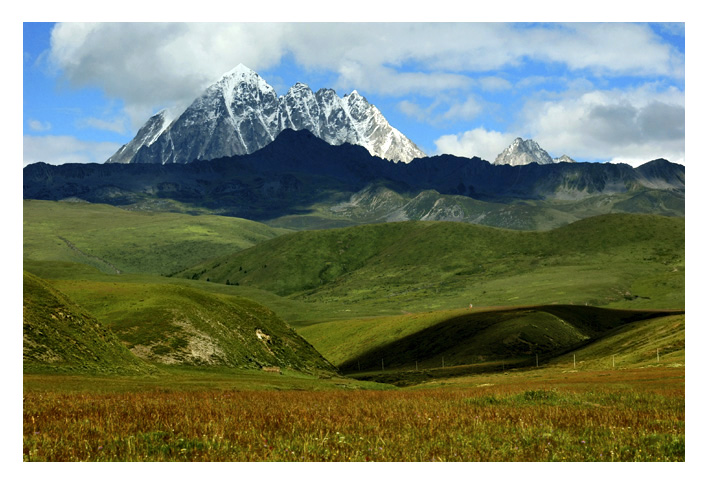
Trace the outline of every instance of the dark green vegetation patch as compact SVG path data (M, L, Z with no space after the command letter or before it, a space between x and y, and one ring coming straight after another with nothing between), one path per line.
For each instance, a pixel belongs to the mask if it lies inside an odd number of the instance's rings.
M297 232L272 239L240 252L216 258L180 272L179 277L252 287L311 302L346 305L355 311L361 304L393 311L415 311L468 306L547 304L571 304L636 308L684 308L684 219L649 215L614 214L589 218L557 229L543 232L523 232L449 222L407 222L369 225L330 230Z

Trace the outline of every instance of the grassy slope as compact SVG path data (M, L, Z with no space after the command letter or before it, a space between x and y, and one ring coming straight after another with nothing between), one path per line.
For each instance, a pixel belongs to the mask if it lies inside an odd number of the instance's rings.
M210 292L183 284L160 283L156 280L125 279L116 277L112 280L56 280L54 284L106 324L134 353L156 363L217 366L251 369L273 366L309 373L332 374L333 368L327 361L268 308L251 300L231 295Z
M591 369L634 368L653 366L685 366L685 315L671 315L630 323L606 334L603 338L575 351L574 350L578 369ZM568 368L573 360L568 356L555 358L548 363L553 366L564 366Z
M545 300L554 289L574 298L612 287L617 293L607 306L650 307L684 307L684 227L655 225L651 218L627 219L562 235L546 254L540 245L514 245L502 236L489 245L507 250L491 260L485 273L465 274L468 285L480 284L475 293L461 292L449 270L441 270L447 254L438 249L421 252L420 239L412 239L420 263L440 284L423 299L363 299L352 305L335 282L329 289L336 297L325 300L319 291L288 299L256 288L140 274L111 275L74 262L25 261L25 269L51 279L51 287L28 274L25 297L25 331L36 342L58 328L55 318L72 322L64 328L70 332L49 344L53 352L77 358L76 363L45 365L48 353L37 344L29 345L31 359L25 365L24 388L23 457L27 460L462 460L684 460L684 369L684 341L684 315L650 319L598 328L597 309L553 307L541 312L518 308L504 312L509 318L487 318L490 325L475 338L458 338L472 311L464 309L344 321L343 316L401 311L402 300L413 310L435 305L464 306L475 294L501 305L501 295L518 293L511 302ZM161 374L101 377L95 373L116 371L124 363L148 366L132 356L101 324L106 322L139 344L164 345L157 352L179 349L184 327L166 334L179 320L206 334L214 321L239 315L234 326L255 334L249 314L260 322L276 319L270 311L235 296L257 299L291 320L309 323L299 329L320 349L343 360L383 345L402 345L408 336L427 344L432 364L442 355L448 364L465 361L489 348L489 358L529 355L528 341L543 341L546 334L562 348L584 342L583 336L609 330L603 338L573 349L579 370L572 370L570 353L543 362L542 368L469 375L469 368L440 370L400 371L390 381L420 384L405 392L243 392L247 389L289 390L382 389L387 385L337 378L323 379L286 369L283 375L239 368L156 364ZM396 281L394 270L402 251L395 248L371 258ZM44 375L61 369L93 375ZM572 320L574 313L587 315L574 320L572 329L558 320ZM611 355L624 371L611 371ZM145 317L143 329L135 327L136 317ZM440 338L424 332L438 326ZM368 269L370 278L377 276L376 264ZM178 308L178 319L165 310ZM387 287L380 282L372 296ZM107 342L107 354L96 353ZM416 282L414 270L404 274ZM657 347L662 358L655 364Z
M238 218L207 215L194 216L182 214L124 210L113 206L97 204L24 200L23 205L23 231L24 255L25 259L71 261L92 265L107 273L122 272L168 274L202 261L217 254L231 253L286 232L282 229L275 229L262 224Z
M182 272L180 276L259 288L283 296L351 308L363 305L393 311L420 311L476 305L581 304L635 308L684 308L684 219L645 215L613 214L587 219L548 232L522 232L447 222L405 222L290 234L266 241L242 252L217 258Z
M44 261L24 260L24 266L25 270L45 279L51 280L54 284L63 284L69 281L94 281L102 283L111 283L115 282L142 284L170 285L195 289L212 294L241 297L255 301L267 307L278 315L282 319L290 324L294 321L319 321L328 320L334 317L351 317L353 313L339 306L313 303L282 297L254 287L227 285L198 280L175 278L169 278L152 274L109 274L101 272L94 267L74 262ZM374 310L363 305L355 315L363 314L367 316Z
M156 371L154 367L142 361L128 351L116 336L86 311L54 288L47 282L24 271L23 276L23 360L25 372L47 371L54 372L128 373L138 374Z
M466 365L513 364L534 362L536 354L544 363L555 356L581 347L615 333L618 329L635 324L638 332L648 331L648 327L635 321L646 321L658 315L653 311L610 310L583 306L540 306L527 308L454 310L374 318L365 318L316 324L301 329L301 333L328 359L347 372L381 370L382 359L388 369L440 368L444 362L447 366ZM646 336L656 345L673 346L661 342L661 338ZM598 354L611 355L603 348Z
M437 311L389 318L350 320L354 317L417 311L438 307L464 307L470 301L493 306L590 301L612 307L684 307L684 220L652 216L612 215L586 220L548 232L518 232L456 223L410 222L291 234L269 240L243 252L202 265L202 278L213 277L212 281L242 282L239 286L195 280L135 274L106 275L76 263L25 261L26 268L48 279L113 328L128 345L154 361L200 363L225 362L236 367L289 366L289 356L274 361L265 351L252 362L217 335L230 319L254 340L256 325L243 329L243 320L231 315L251 312L261 325L280 320L276 315L243 297L259 301L290 322L333 363L354 365L355 358L371 360L370 365L379 364L378 347L400 355L387 364L405 365L418 360L422 365L437 366L444 357L449 365L480 361L512 361L540 351L548 355L582 343L589 334L568 324L568 318L543 311L514 310L497 319L487 319L488 328L466 339L459 337L460 331L445 331L446 324L469 317L468 310Z

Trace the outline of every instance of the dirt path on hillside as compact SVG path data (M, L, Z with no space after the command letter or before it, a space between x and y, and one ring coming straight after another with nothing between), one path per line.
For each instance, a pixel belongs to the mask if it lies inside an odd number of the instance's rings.
M61 240L72 250L84 257L98 261L106 265L116 272L116 274L120 274L123 272L115 266L109 262L99 257L88 254L84 252L75 246L72 242L65 238L61 236L56 236Z

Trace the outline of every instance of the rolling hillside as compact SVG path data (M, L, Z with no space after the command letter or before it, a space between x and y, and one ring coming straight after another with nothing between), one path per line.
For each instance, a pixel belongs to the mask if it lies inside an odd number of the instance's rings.
M196 216L174 213L126 210L108 205L73 202L60 202L25 200L23 204L23 239L25 259L79 262L93 266L107 273L143 273L168 274L188 267L216 254L231 253L287 232L244 219L206 215Z
M27 272L23 272L23 366L25 372L71 372L119 374L123 373L137 374L157 371L154 367L131 354L112 332L85 310L58 291L47 282Z
M272 367L312 374L333 374L335 370L325 359L269 309L248 299L205 291L182 284L164 284L153 282L135 282L84 280L55 281L55 285L98 318L136 355L146 360L167 365L214 366L248 369L256 369Z
M553 305L499 309L455 310L321 323L302 328L301 332L318 350L343 371L351 373L379 371L401 371L439 369L443 366L474 366L467 371L483 371L492 367L499 371L502 364L509 366L530 366L536 364L537 356L543 365L558 356L573 350L579 353L579 362L584 358L591 359L592 355L609 356L615 353L630 353L629 341L633 341L637 344L645 340L653 349L663 345L663 350L676 349L674 344L662 342L679 334L668 323L664 336L658 336L658 325L653 326L651 332L648 325L657 318L685 318L662 311L611 310L584 306ZM625 363L630 362L629 356L625 354ZM682 331L682 351L684 340Z
M322 231L299 232L271 239L241 252L216 258L179 273L180 277L258 288L283 296L327 304L362 305L406 311L432 310L455 307L546 304L582 304L636 308L684 308L684 219L642 215L613 214L589 218L560 228L544 232L523 232L446 222L407 222L369 225Z

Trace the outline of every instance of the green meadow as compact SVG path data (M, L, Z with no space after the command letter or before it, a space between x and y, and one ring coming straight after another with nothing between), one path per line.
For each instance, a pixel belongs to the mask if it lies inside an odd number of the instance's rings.
M237 251L288 231L277 229L244 219L207 215L196 216L177 213L127 210L107 205L78 202L60 202L33 200L23 200L23 241L24 259L76 262L95 267L106 273L134 273L167 274L220 253Z
M294 232L240 219L205 214L161 213L74 202L24 201L23 353L24 357L23 460L38 461L684 461L685 265L683 218L648 215L614 214L592 217L547 231L518 231L451 222L402 222Z

